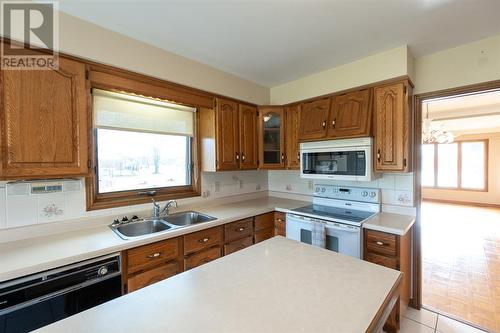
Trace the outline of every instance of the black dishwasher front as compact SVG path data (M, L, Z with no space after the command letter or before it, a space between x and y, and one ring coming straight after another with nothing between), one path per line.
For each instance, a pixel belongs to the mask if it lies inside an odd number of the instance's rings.
M28 332L49 324L108 301L122 295L120 258L118 254L94 259L5 282L0 283L0 333L11 333Z

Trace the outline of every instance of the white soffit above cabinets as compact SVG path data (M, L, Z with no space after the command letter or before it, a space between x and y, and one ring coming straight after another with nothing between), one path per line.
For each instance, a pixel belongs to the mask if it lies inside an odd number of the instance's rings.
M500 33L498 15L500 8L500 0L265 0L184 0L180 1L140 0L66 0L58 2L62 11L106 28L186 57L268 87L272 87L387 50L404 45L409 45L412 54L417 57L467 43ZM89 36L89 41L99 36Z

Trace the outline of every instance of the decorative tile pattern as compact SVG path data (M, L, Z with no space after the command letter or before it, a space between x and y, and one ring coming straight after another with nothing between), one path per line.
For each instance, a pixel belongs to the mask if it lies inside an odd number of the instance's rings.
M423 304L437 311L466 321L494 332L500 332L500 209L483 208L457 205L449 205L426 202L422 204L422 250L423 272Z

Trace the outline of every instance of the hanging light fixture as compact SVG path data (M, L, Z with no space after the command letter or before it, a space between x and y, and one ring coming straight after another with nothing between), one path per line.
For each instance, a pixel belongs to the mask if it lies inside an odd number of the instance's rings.
M423 121L422 134L422 141L424 144L439 143L439 144L452 143L454 140L454 135L450 132L443 131L441 128L437 128L433 125L432 121L429 117L429 103L426 103L426 117Z

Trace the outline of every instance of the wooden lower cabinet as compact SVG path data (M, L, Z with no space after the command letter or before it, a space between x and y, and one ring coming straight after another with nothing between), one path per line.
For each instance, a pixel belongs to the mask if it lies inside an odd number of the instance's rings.
M285 237L286 235L286 214L281 212L275 212L274 215L274 231L275 229L274 235L277 236L277 235Z
M364 260L393 269L401 271L404 274L400 289L400 296L384 327L384 331L390 333L397 332L400 327L400 323L401 309L405 310L410 302L411 290L411 241L413 229L411 229L403 236L377 231L364 229Z
M224 245L224 255L227 255L238 251L250 246L254 244L253 236L251 235L244 238L237 240L231 242Z
M127 292L131 292L142 288L149 285L160 281L180 273L183 271L180 263L176 261L173 261L147 271L135 275L128 278L127 283Z
M274 229L274 211L269 213L263 214L255 216L255 221L254 225L255 227L254 240L255 244L265 240L273 237L275 232Z
M182 266L182 250L183 244L181 236L149 244L124 251L122 255L123 277L124 290L129 293L177 274L183 271Z
M216 246L199 252L194 253L188 256L184 260L184 270L188 270L197 267L214 260L221 257L221 250L220 246Z
M224 255L228 255L277 235L286 236L285 214L280 212L267 213L195 232L126 250L122 254L122 278L125 292L132 292L180 273L212 261Z

